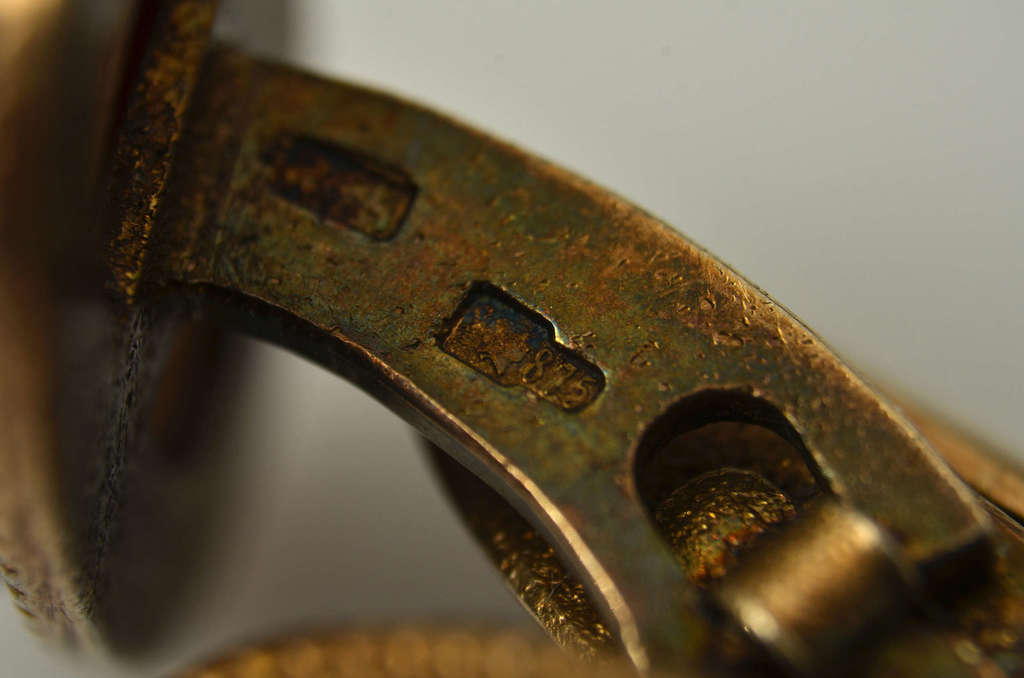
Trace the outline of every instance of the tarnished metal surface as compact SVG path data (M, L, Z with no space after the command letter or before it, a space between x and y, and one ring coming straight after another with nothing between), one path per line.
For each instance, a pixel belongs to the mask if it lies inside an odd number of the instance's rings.
M140 73L129 94L114 163L112 182L117 232L111 243L111 263L114 274L114 289L129 299L133 297L137 287L140 268L175 150L175 143L180 137L184 118L206 48L215 13L216 3L212 0L175 0L162 4L155 13L150 39L139 65Z
M828 672L847 675L896 676L971 676L993 678L1019 675L1024 666L1024 529L993 507L997 528L995 577L989 582L982 568L973 569L966 577L946 585L950 590L937 592L942 603L929 603L933 617L913 615L910 619L877 624L873 648L853 649L843 660L843 667L831 666ZM569 633L567 646L585 654L608 650L607 640L595 646L578 643L592 634L575 634L575 628L593 629L597 617L587 607L589 599L576 597L567 606L559 596L523 595L521 589L527 584L534 593L579 589L580 585L535 530L493 492L470 481L465 473L454 469L457 482L453 482L451 463L442 464L447 487L482 547L509 578L511 586L554 638ZM742 463L779 483L802 504L815 498L807 495L807 482L788 456L787 445L761 428L716 423L676 439L667 449L675 463L657 466L663 483L685 486L704 457L716 457L725 465ZM774 668L723 629L719 649L728 675L774 675ZM943 423L942 427L964 441L967 436ZM728 524L721 528L709 519L709 529L728 531ZM839 578L835 567L825 571L827 578ZM673 523L662 523L669 541ZM943 439L936 440L940 452L947 450ZM800 594L803 586L790 586L791 593ZM681 542L676 548L692 548L692 542ZM971 453L985 460L982 449ZM519 546L525 535L530 547ZM928 420L929 427L940 423Z
M109 247L120 226L159 202L144 190L161 161L167 170L174 134L162 134L185 109L182 99L190 89L183 64L190 48L193 71L198 68L213 12L211 3L97 2L40 1L0 4L0 67L4 80L0 101L0 433L0 575L33 629L46 637L89 646L97 639L122 646L154 634L168 618L168 597L179 593L185 569L168 554L195 556L202 534L180 532L197 511L210 520L213 468L207 456L185 462L189 442L200 435L222 361L208 325L191 323L179 310L124 305L125 296L111 300ZM148 140L148 147L126 149L120 171L108 177L120 127ZM113 209L105 199L108 178L122 201ZM164 360L176 365L170 379L163 379ZM137 76L146 81L135 90L125 85ZM143 237L131 244L141 252Z
M916 614L905 620L896 615L890 621L876 624L873 647L851 648L840 665L827 668L829 674L877 676L972 676L978 678L1002 678L1021 674L1024 665L1024 530L993 508L998 529L996 575L990 583L980 570L951 585L954 590L941 595L942 603L930 603L932 618ZM566 570L550 545L499 496L436 454L446 486L484 550L509 579L509 584L536 618L562 645L588 657L614 649L603 637L599 620L586 596L564 594L583 589L576 578ZM724 675L776 676L777 668L742 643L725 628L718 640ZM714 441L725 459L736 459L751 438L759 440L770 450L772 442L754 431L734 431L728 437L719 429L686 443ZM791 604L801 604L804 586L791 584L780 591L792 594ZM822 572L826 579L844 583L836 566ZM740 450L723 447L728 441ZM841 633L831 640L843 642ZM839 621L850 619L842 614Z
M27 610L53 628L127 630L139 619L121 604L135 577L156 575L129 554L157 552L136 519L166 469L147 448L143 419L159 409L159 394L180 391L159 374L179 321L204 313L298 351L367 388L498 493L453 490L479 536L526 605L563 645L587 656L620 647L634 667L704 675L850 671L873 675L1000 676L1019 670L1024 619L1024 556L1019 525L963 485L912 427L783 308L717 260L637 208L557 168L430 111L366 89L322 80L221 47L205 53L213 4L196 0L156 3L133 87L128 89L111 171L109 257L102 358L90 366L107 427L84 455L40 437L23 448L63 451L13 468L36 494L28 500L0 484L3 572ZM0 335L0 364L27 396L13 439L50 435L41 414L55 397L45 349L20 365L21 351L54 333L53 325L14 298L26 321L19 336ZM1019 515L1010 485L997 483L959 439L961 474L996 502ZM9 559L42 535L37 558ZM45 299L47 276L28 270ZM879 633L885 619L908 622ZM44 494L55 476L62 494ZM31 459L15 445L15 463Z
M140 278L139 293L192 293L225 309L245 307L241 320L252 330L276 338L360 380L538 520L587 585L638 666L699 656L709 641L695 592L661 540L635 490L634 463L667 435L717 420L757 421L794 440L822 487L878 523L897 539L898 555L927 577L936 562L954 568L986 547L987 520L964 487L938 462L925 443L785 311L701 250L627 204L539 161L423 110L368 91L319 80L228 52L214 54L197 93L166 190L176 198L159 209ZM280 176L301 176L311 166L336 167L328 149L345 149L402 171L416 186L416 199L388 241L372 237L358 228L339 228L310 208L314 198L281 196ZM509 387L456 345L488 342L486 362L521 365L528 328L546 325L554 339L544 354L595 366L604 374L604 389L586 391L592 402L573 408L551 402L553 390L529 387L532 371L518 370L521 387ZM480 289L499 290L507 330L459 330ZM321 140L321 146L307 146L298 167L268 165L268 158L288 163L291 155L271 152L284 134Z
M182 678L573 678L625 678L635 675L622 660L606 660L600 663L582 663L541 639L520 633L484 631L478 629L410 626L401 628L357 630L294 638L237 651L232 655L183 674Z
M275 168L275 174L270 183L271 190L283 198L310 211L325 223L341 229L351 228L377 240L388 240L396 235L416 196L416 187L401 169L387 165L354 151L338 147L318 139L284 134L266 150L263 159L268 166Z
M437 337L440 348L503 386L525 388L532 394L568 411L578 410L592 402L604 387L605 377L595 365L556 342L550 323L499 290L485 285L477 285L467 293L465 300L449 321L450 327Z
M601 619L585 589L578 579L566 570L551 544L527 521L494 491L429 442L426 446L441 480L470 530L479 541L490 559L505 577L510 587L525 607L560 646L585 659L607 656L619 650L615 639Z
M103 296L97 273L105 270L106 233L100 234L87 217L95 207L96 181L103 167L123 59L123 44L132 27L133 2L112 1L94 9L89 31L81 20L85 8L64 0L0 2L0 218L0 536L0 576L33 629L56 638L79 642L91 640L91 625L79 599L79 566L60 477L63 457L79 450L75 434L90 430L83 423L90 412L68 414L80 398L91 398L96 385L67 360L67 346L79 340L67 328L98 321L92 308Z
M867 639L871 641L887 621L902 616L909 606L911 588L905 581L915 575L902 569L897 559L891 557L889 537L877 525L836 502L827 499L814 504L775 539L746 557L714 587L714 598L787 665L810 677L848 656Z
M655 514L655 519L665 534L674 551L678 554L690 578L699 584L723 576L736 557L736 552L748 546L762 534L773 530L796 514L796 509L784 493L756 472L726 467L700 475L681 486L660 504Z

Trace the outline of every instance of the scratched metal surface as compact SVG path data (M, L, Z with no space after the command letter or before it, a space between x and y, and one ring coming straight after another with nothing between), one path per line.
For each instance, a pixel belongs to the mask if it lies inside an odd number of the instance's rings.
M985 521L953 476L935 464L921 439L786 311L716 260L641 211L553 167L432 113L378 94L253 61L230 50L212 54L197 87L140 267L125 263L124 291L143 300L183 290L246 328L308 355L365 386L540 519L587 576L637 664L677 661L707 644L694 597L645 515L632 481L660 426L684 409L695 425L734 417L763 424L801 443L822 484L891 530L903 555L929 575L934 562L959 560L981 540ZM488 305L503 293L525 324L547 323L560 341L559 351L604 372L608 383L571 407L558 395L559 412L524 386L553 364L528 355L509 388L494 388L475 365L448 360L437 346L445 327L483 326L464 301L482 281ZM407 172L402 190L381 193L381 217L402 220L384 227L390 238L369 237L366 212L355 210L326 223L308 206L324 202L321 190L336 191L334 183L315 180L334 168L359 164L360 193L378 194L388 174ZM493 333L482 348L496 361L519 362L515 330ZM284 134L319 139L315 156L272 153ZM292 177L299 190L281 191L281 175ZM151 144L131 131L121 143Z
M430 20L412 6L396 10L381 3L379 9L354 4L340 17L321 4L322 17L299 19L307 37L296 58L413 94L571 166L654 210L767 288L831 341L877 372L904 383L1003 442L1024 443L1014 404L1019 400L1021 362L1012 357L1022 323L1018 303L1021 202L1013 190L1021 181L1020 92L1009 84L1020 49L1000 38L1013 9L993 4L964 16L942 6L921 22L917 15L894 16L880 6L801 18L794 9L774 16L686 11L669 21L664 6L622 16L607 8L545 10L543 21L493 8L502 30L466 32L488 21L459 11L438 12L437 26L450 26L450 39L436 36L427 50L420 36ZM557 30L585 25L569 56ZM624 26L633 34L650 36L622 51ZM374 42L373 26L388 26L395 38ZM608 96L609 78L623 84L616 96ZM715 45L744 47L731 58ZM528 50L520 44L524 33L532 37ZM684 40L673 32L691 26Z

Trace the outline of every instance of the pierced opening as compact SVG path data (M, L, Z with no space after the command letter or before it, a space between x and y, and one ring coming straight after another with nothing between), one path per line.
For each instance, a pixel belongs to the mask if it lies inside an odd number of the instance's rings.
M702 587L724 574L744 550L797 515L806 503L823 492L826 485L818 476L797 433L776 407L741 391L706 391L679 402L663 414L649 429L641 442L636 459L636 476L638 492L658 528L692 580Z

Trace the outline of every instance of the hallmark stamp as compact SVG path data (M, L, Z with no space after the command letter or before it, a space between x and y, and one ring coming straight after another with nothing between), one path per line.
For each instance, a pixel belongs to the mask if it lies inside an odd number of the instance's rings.
M356 151L315 138L292 135L281 135L262 154L261 159L271 170L270 189L280 197L314 214L323 222L336 227L356 230L375 240L387 241L396 235L409 212L417 192L417 187L403 170Z
M605 386L604 376L600 369L575 352L555 341L553 325L541 315L529 309L509 295L489 285L479 284L472 288L448 324L448 329L438 338L442 350L504 387L522 387L566 411L577 411L593 401Z

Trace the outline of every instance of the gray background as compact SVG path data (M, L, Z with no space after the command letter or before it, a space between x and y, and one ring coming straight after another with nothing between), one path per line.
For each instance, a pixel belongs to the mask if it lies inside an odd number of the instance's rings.
M1024 278L1024 87L1024 3L1014 2L639 2L302 1L289 3L230 1L223 34L245 35L253 48L303 67L396 92L452 114L596 180L667 220L766 289L869 375L915 394L1009 449L1024 450L1022 329ZM228 441L246 452L236 514L223 526L224 533L154 664L124 666L48 653L24 631L10 605L0 604L0 654L9 676L152 675L178 660L281 628L373 619L476 619L515 625L527 621L466 537L436 489L408 431L389 413L344 383L276 350L260 347L240 395L247 417L230 423Z

